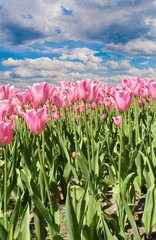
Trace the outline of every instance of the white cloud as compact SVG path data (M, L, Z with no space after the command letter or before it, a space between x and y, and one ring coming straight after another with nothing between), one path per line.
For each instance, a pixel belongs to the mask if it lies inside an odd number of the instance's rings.
M126 60L114 61L115 60L108 61L105 63L105 67L106 66L111 70L118 71L120 70L125 71L131 68L131 66L129 62L129 60L125 59Z
M108 44L102 49L104 53L105 51L112 52L116 52L116 53L125 55L141 57L144 56L148 56L155 57L156 53L156 43L155 43L151 41L147 41L138 39L136 40L130 41L124 44L121 43L117 44L112 43Z

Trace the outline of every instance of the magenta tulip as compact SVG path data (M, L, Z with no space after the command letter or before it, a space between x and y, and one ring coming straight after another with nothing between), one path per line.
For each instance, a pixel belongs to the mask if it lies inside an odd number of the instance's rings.
M120 111L120 113L125 111L128 110L132 102L133 98L133 93L128 91L116 91L115 95L116 96L112 98L112 102L114 105L114 106L119 113Z
M30 130L33 134L38 135L42 132L45 126L47 118L47 115L45 109L39 109L37 112L33 109L28 111L26 112L28 113L20 112L21 117L22 116L23 117L27 124Z
M120 126L121 124L121 116L116 116L118 117L112 117L112 119L113 119L116 126Z
M10 121L9 123L3 122L1 120L0 125L0 145L4 145L2 146L8 145L13 139L13 135L12 124Z

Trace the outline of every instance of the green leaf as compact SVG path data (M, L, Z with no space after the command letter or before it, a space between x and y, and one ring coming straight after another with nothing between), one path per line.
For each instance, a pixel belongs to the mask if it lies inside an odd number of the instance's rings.
M73 205L71 199L70 194L70 190L68 187L67 191L67 195L65 211L65 225L69 234L70 238L70 240L81 240L79 228L75 212L74 211Z
M151 234L152 228L154 224L155 222L156 224L156 203L155 205L156 197L156 186L154 185L153 185L148 189L147 194L145 204L142 220L145 227L145 230L148 236L152 235Z
M34 203L36 207L40 212L42 215L47 221L51 229L53 235L57 233L57 230L55 224L54 226L54 222L51 215L50 214L44 206L40 199L39 199L35 193L32 193L31 198Z
M21 204L21 198L19 197L17 201L14 209L9 222L9 228L11 228L12 224L14 228L15 227L18 220L19 214L20 214Z
M97 204L95 199L92 195L89 200L88 206L87 217L87 225L90 226L96 213L97 209L97 205L95 204Z
M46 231L44 221L44 219L42 215L36 207L35 207L33 211L34 215L35 231L36 236L38 240L42 240L45 239L46 235Z
M63 238L58 235L57 235L53 237L53 240L63 240Z
M105 218L102 218L103 232L104 230L105 239L114 240L114 239L111 233L105 220L103 219Z
M136 174L133 172L134 173L130 173L124 180L122 184L122 187L121 192L124 197L125 195L127 190L129 190L130 183L132 182L134 177L135 177Z
M24 210L22 217L21 224L21 240L30 240L30 231L29 227L30 221L29 204L30 203L27 203Z
M139 234L136 223L134 219L134 217L130 209L123 196L121 197L122 201L123 204L127 215L132 227L135 239L140 240L141 240L140 234Z
M8 235L8 232L0 222L0 234L1 240L6 240Z

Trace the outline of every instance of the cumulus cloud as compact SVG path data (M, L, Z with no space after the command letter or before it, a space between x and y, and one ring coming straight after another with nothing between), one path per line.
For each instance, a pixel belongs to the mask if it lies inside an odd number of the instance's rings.
M126 43L125 44L121 43L116 44L112 43L107 44L102 50L104 52L108 51L109 52L113 52L118 54L122 54L128 56L145 57L143 56L149 57L147 56L155 57L156 53L156 43L155 43L151 41L143 40L139 39L135 39L137 40L130 41Z
M144 0L140 1L125 1L121 0L111 1L106 0L88 1L90 0L82 1L84 0L77 1L73 0L69 1L67 0L58 2L57 0L51 1L39 0L41 1L33 0L35 1L28 0L24 2L16 0L12 2L11 0L6 2L1 10L2 28L7 40L14 45L26 44L31 43L35 40L42 41L48 40L49 41L61 41L62 39L71 40L93 41L105 43L109 43L110 42L115 44L122 43L126 43L133 39L137 39L141 37L146 40L150 40L152 31L155 31L155 14L156 6L153 0L149 2Z

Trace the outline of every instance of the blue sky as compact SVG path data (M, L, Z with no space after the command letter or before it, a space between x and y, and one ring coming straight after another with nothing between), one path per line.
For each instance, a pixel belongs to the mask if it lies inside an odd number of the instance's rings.
M103 83L108 83L113 86L120 84L123 78L127 78L133 76L153 79L155 82L156 76L156 0L61 0L1 0L0 5L1 26L0 27L0 84L10 84L22 89L29 85L33 85L34 83L46 81L55 85L62 81L76 81L84 79L100 80Z

